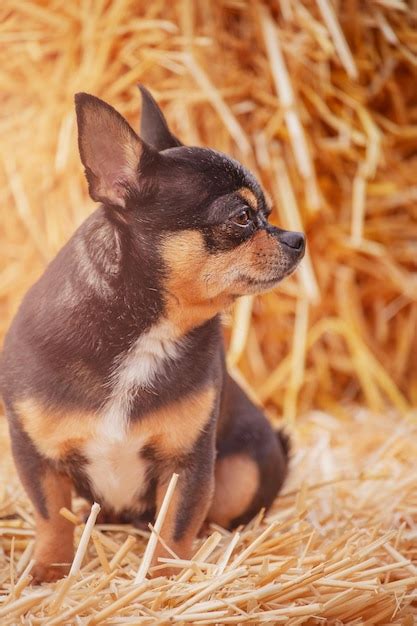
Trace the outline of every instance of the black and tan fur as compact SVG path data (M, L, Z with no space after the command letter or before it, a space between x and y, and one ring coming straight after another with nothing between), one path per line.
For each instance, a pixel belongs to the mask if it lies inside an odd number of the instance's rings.
M141 138L113 108L93 96L79 93L76 99L80 151L92 198L102 205L84 222L28 292L6 337L1 364L1 388L9 421L13 453L20 477L34 506L37 527L35 580L54 580L67 572L73 549L72 526L58 514L62 506L70 507L72 490L102 505L103 518L137 523L154 519L173 471L180 473L179 484L161 535L178 556L189 558L193 541L206 519L229 528L248 521L263 507L269 508L283 481L287 465L287 441L282 435L273 432L267 420L226 372L219 313L241 295L266 291L295 269L304 252L304 237L269 225L269 210L258 182L240 164L225 155L209 149L185 147L172 135L158 106L147 91L141 87L143 101ZM155 561L165 551L159 546Z

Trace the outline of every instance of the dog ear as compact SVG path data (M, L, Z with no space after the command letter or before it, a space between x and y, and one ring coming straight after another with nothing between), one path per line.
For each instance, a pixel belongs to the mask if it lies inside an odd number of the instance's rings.
M141 127L140 134L145 141L159 151L174 147L182 146L183 145L170 131L166 120L161 110L151 94L143 85L138 84L142 97Z
M126 200L131 190L138 186L138 179L139 165L145 154L149 155L154 151L141 140L121 115L112 107L98 98L84 93L78 93L75 97L76 110L78 127L78 141L81 160L84 166L89 188L89 193L93 200L122 207L126 207Z

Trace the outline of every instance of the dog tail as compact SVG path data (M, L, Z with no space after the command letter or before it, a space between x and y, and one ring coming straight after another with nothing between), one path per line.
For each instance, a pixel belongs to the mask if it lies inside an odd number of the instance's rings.
M289 436L283 429L280 429L275 431L276 436L279 443L284 453L286 460L288 460L291 450L291 440Z

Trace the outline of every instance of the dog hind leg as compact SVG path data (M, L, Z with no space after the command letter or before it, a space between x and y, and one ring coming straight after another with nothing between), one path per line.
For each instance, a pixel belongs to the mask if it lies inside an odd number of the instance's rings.
M221 418L217 446L218 453L215 470L215 491L212 505L208 515L208 520L226 528L231 528L247 523L263 508L268 509L272 504L286 476L288 463L289 441L285 434L280 431L275 432L259 408L252 403L243 391L232 379L228 376L221 409Z

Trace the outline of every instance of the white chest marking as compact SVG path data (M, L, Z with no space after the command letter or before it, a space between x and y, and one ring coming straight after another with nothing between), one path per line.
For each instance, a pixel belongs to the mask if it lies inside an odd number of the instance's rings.
M134 502L139 510L140 501L139 497L143 491L145 485L146 471L146 463L140 456L140 450L145 442L138 438L116 441L103 434L99 435L89 442L83 451L89 462L87 472L95 493L100 503L100 496L116 511L120 511L126 508L131 508Z
M128 351L118 360L111 379L111 391L97 428L96 436L85 447L83 452L88 462L87 472L94 491L116 510L131 507L135 497L139 496L144 486L146 466L145 462L140 456L140 450L146 443L146 435L131 437L128 432L128 419L134 396L138 387L146 388L151 386L162 372L167 361L174 358L179 354L180 346L175 330L168 321L163 321L153 327L139 338Z
M112 375L111 388L111 393L103 412L103 431L112 439L120 441L125 435L128 418L135 392L138 387L151 387L158 375L162 373L167 361L174 359L179 353L180 347L175 329L170 322L164 320L139 337L130 349L119 360Z

